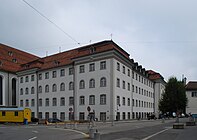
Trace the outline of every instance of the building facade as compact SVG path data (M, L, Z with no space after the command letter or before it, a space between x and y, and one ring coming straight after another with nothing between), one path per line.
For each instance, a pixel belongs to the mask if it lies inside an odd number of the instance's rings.
M129 58L129 54L112 41L105 41L78 48L42 58L37 57L31 61L20 64L20 66L15 73L17 84L17 106L31 108L32 112L32 116L44 119L53 118L57 118L63 120L69 120L73 119L78 120L84 120L88 119L90 113L99 121L119 120L145 118L153 113L155 108L155 85L154 81L149 78L149 73L140 65ZM6 93L5 91L0 93Z
M197 82L195 81L190 81L186 86L186 95L188 100L188 104L186 108L186 113L189 114L195 114L196 116L197 112L197 105L196 107L197 99Z

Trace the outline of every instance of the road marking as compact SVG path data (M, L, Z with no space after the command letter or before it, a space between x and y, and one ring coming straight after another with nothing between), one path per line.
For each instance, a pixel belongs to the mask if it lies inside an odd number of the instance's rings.
M149 136L141 140L147 140L153 137L166 131L172 128L167 128L163 130Z
M27 140L33 140L38 138L36 137L34 137Z
M75 132L83 135L86 137L89 137L89 135L83 132L76 130L70 129L56 128L48 128L51 129L56 129L60 130L69 131Z
M38 131L31 131L34 133L38 133Z

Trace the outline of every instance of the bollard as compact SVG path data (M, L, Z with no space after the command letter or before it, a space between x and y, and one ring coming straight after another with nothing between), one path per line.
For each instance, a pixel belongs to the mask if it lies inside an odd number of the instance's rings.
M97 129L96 132L94 134L94 140L100 140L100 134Z
M91 128L89 130L89 136L90 138L94 138L95 129Z
M67 123L66 122L64 129L65 129L69 128L67 127Z
M74 125L73 129L77 129L77 123L74 123Z
M162 119L162 123L165 123L165 119L163 117Z

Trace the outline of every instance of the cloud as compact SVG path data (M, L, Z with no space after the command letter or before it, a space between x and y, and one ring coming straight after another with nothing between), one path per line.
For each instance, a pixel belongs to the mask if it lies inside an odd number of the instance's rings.
M73 1L63 0L52 1L44 0L25 0L35 7L46 16L57 24L66 32L82 44L88 44L90 41L95 42L103 40L110 39L110 34L113 34L112 39L130 54L132 57L146 68L155 70L161 73L166 79L173 75L180 77L184 74L190 79L195 80L197 76L196 60L195 58L197 50L196 46L197 44L197 21L196 17L197 9L196 10L197 1L193 0L188 1L168 0L163 1L153 0L126 0L122 1L116 0L101 0L97 1L87 0L71 0ZM0 28L1 32L0 37L0 42L41 56L45 56L46 50L50 54L58 52L60 46L64 51L78 46L75 42L38 14L21 0L16 1L6 0L0 6L0 19L1 17Z

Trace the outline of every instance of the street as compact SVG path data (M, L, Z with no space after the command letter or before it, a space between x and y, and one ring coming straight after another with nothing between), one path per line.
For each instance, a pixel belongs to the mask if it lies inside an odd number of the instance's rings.
M143 120L137 121L137 120L117 122L112 123L110 122L102 123L104 122L97 122L95 127L92 128L99 130L98 131L101 135L101 140L159 140L185 140L189 138L191 140L196 140L197 135L196 130L197 132L197 126L185 126L185 129L172 129L172 125L175 120L171 119L169 120L165 120L165 124L160 120ZM89 124L77 124L77 128L73 129L74 125L70 124L64 125L47 125L49 126L41 125L13 125L15 124L9 125L0 125L0 139L3 140L88 140L88 128ZM179 122L185 122L189 119L185 118L181 118Z

